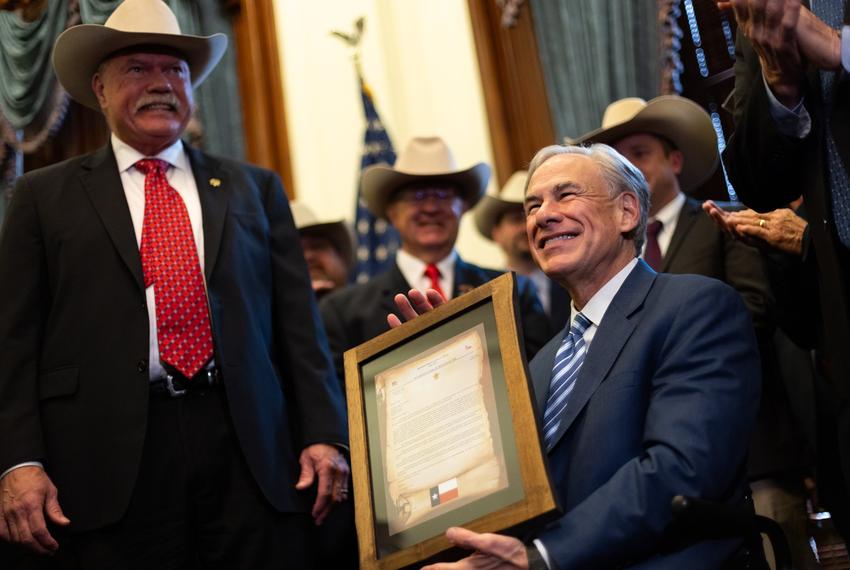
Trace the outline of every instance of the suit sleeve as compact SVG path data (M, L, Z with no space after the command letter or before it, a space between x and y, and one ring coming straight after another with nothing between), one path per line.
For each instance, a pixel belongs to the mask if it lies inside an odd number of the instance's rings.
M610 478L544 531L539 537L560 570L596 567L619 567L661 551L671 519L670 501L674 495L681 494L721 501L740 499L728 496L735 480L740 477L759 398L759 371L757 351L748 317L738 296L731 289L716 282L709 282L678 298L670 299L673 316L652 366L642 441L643 452L625 463ZM665 330L658 326L649 334L663 334Z
M42 338L50 304L45 252L34 196L28 185L28 177L20 177L0 237L0 364L0 473L24 461L46 460L38 407L38 362Z
M724 281L740 294L750 315L757 334L759 338L772 338L775 321L774 317L775 301L767 274L764 260L760 251L737 240L722 232L724 255Z
M335 368L338 377L343 385L345 376L344 371L344 353L346 349L353 345L348 337L348 328L344 321L344 312L339 310L340 299L337 293L332 293L321 301L319 307L321 316L328 335L329 345Z
M273 280L275 343L283 362L289 369L280 371L284 382L289 382L287 393L294 395L303 447L316 443L348 443L344 403L329 352L327 339L319 314L302 251L299 245L300 241L282 185L277 175L269 172L266 184L266 208L270 226L270 250Z
M805 169L800 168L800 161L809 146L816 143L816 115L811 105L806 107L812 116L813 127L807 137L798 139L781 134L769 110L769 101L758 58L749 42L739 34L736 43L735 84L733 95L735 131L729 141L723 156L729 178L742 202L758 211L767 211L786 206L790 202L800 196L804 188Z
M527 360L530 361L534 356L546 343L554 333L551 329L550 321L544 311L533 282L528 278L521 276L517 276L520 318Z

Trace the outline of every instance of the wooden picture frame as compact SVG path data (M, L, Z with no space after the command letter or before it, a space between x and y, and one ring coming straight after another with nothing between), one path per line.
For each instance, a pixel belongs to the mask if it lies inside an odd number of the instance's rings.
M356 522L362 569L396 569L429 560L460 558L443 534L448 526L462 526L477 532L500 532L519 536L533 521L558 515L557 497L551 485L517 320L515 276L510 272L345 353L345 367Z

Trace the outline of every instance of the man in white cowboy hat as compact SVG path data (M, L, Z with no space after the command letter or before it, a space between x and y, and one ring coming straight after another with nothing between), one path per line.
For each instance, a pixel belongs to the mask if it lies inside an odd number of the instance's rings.
M521 275L525 275L534 283L543 308L549 318L550 324L553 331L561 330L568 320L570 299L565 290L546 276L534 262L528 240L523 202L528 173L524 170L519 170L510 177L497 195L486 194L475 208L473 214L476 226L482 236L497 243L505 254L508 269Z
M301 244L310 275L314 293L319 298L347 284L354 263L352 237L347 224L342 220L320 221L312 210L304 204L291 201L290 205L296 227L299 231Z
M445 533L450 542L476 553L458 562L428 566L429 570L549 568L563 570L617 568L713 570L724 567L742 551L741 540L690 536L672 523L671 498L680 493L736 506L743 506L747 490L743 472L748 436L754 421L759 391L757 350L751 323L739 295L726 285L703 276L658 274L638 258L645 236L649 198L648 184L638 169L609 147L601 144L590 147L550 146L540 150L531 161L524 205L528 235L535 261L547 275L569 291L572 302L571 326L555 335L528 365L551 478L563 515L527 529L525 543L516 538L452 528ZM399 295L398 312L407 320L443 301L434 291L412 291L407 301ZM395 327L400 320L394 315L388 318Z
M490 167L482 162L465 169L458 169L446 143L440 137L414 137L391 167L379 164L369 168L362 174L362 196L368 207L375 215L387 219L399 232L401 245L392 268L366 282L335 292L322 300L320 307L339 375L343 373L342 356L345 351L388 330L386 314L394 308L393 296L400 291L433 287L451 299L498 276L500 272L479 267L461 259L454 248L462 215L479 201L485 190L490 174ZM531 282L524 278L519 281L519 306L528 354L533 355L550 336L549 325Z
M773 300L761 255L757 249L736 240L717 226L698 201L685 195L707 179L717 167L719 156L715 131L708 113L693 101L677 96L661 96L647 102L638 98L621 99L610 104L604 114L601 128L584 135L574 142L610 144L640 169L647 179L651 194L650 215L643 257L656 270L670 273L703 275L724 281L738 291L749 311L759 340L764 381L761 406L749 455L748 470L757 511L777 518L789 537L795 554L795 566L808 567L814 564L805 533L805 496L802 476L808 470L811 459L800 423L792 413L784 383L795 379L783 379L774 348L775 321L772 312Z
M226 48L225 36L196 37L181 34L174 14L161 0L125 0L104 24L68 28L55 42L54 65L60 82L77 101L103 112L113 137L100 151L23 175L18 181L0 242L0 274L16 276L2 281L0 309L0 536L39 553L55 553L52 562L61 567L108 568L221 567L234 568L311 567L313 529L348 492L348 466L334 444L347 442L341 394L331 364L298 237L280 181L272 172L198 152L179 141L193 109L193 89L212 69Z

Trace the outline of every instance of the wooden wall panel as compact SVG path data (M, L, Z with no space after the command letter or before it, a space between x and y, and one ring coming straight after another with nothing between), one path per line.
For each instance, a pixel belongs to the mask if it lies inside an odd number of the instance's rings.
M250 162L275 171L281 176L290 198L294 198L295 194L290 157L284 95L273 2L269 0L232 0L231 5L235 11L233 22L237 56L240 95L242 103L246 158Z
M478 57L492 143L496 181L501 186L514 171L525 168L538 149L557 142L538 53L530 5L526 2L521 5L515 25L506 29L501 26L502 12L494 0L468 0L471 19Z

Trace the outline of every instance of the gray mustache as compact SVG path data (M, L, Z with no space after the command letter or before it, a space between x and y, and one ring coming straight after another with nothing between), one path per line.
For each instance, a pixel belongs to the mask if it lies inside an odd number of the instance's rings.
M137 103L136 109L137 111L147 106L154 105L167 105L171 107L177 112L180 108L180 103L177 97L172 94L162 94L160 95L146 96Z

